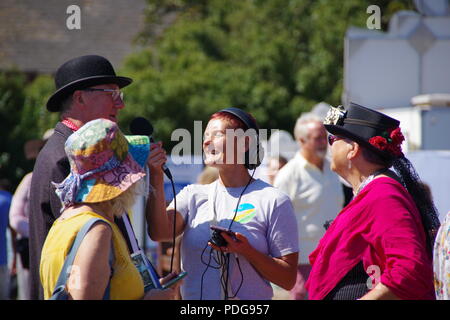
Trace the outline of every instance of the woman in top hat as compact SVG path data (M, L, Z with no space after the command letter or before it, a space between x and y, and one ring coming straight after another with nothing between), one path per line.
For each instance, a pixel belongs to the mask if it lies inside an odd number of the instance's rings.
M307 285L310 299L434 299L432 264L431 260L432 254L433 236L440 224L432 201L425 191L412 165L403 155L401 145L404 139L398 121L376 111L352 103L346 111L343 107L332 108L323 123L330 134L329 139L332 155L331 168L353 186L354 198L338 215L329 227L315 251L309 256L312 269Z
M106 119L98 119L89 122L68 138L65 148L70 164L71 172L63 182L56 184L56 192L63 205L63 211L51 228L43 247L41 259L40 272L45 298L50 298L54 292L60 273L67 271L61 269L77 235L84 225L93 218L98 218L100 222L93 225L82 241L72 265L66 288L71 299L100 299L108 293L110 299L168 299L175 294L174 288L165 290L151 290L144 295L144 283L138 270L132 262L125 239L114 221L114 216L119 216L131 208L136 195L144 192L141 181L145 174L144 168L150 148L148 136L124 136L115 123Z
M252 116L238 108L227 108L212 115L204 133L203 150L205 154L205 164L218 169L219 177L215 182L205 185L189 185L177 194L174 202L169 205L166 213L161 165L166 160L163 150L155 146L149 161L151 183L155 191L151 195L148 215L150 236L153 240L162 241L171 239L175 222L177 236L183 234L181 241L181 260L183 269L189 273L181 287L182 299L209 299L217 300L234 298L263 300L272 298L273 292L270 281L288 290L294 285L296 277L298 250L297 226L291 201L287 196L270 185L250 175L249 170L255 170L261 159L262 149L258 142L258 127ZM232 231L230 232L211 232L215 225ZM239 136L235 130L246 130L250 129L247 136Z

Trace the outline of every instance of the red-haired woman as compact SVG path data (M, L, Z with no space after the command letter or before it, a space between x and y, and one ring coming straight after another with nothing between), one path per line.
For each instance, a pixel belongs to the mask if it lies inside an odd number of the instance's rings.
M181 287L182 299L272 299L273 293L271 282L289 290L295 284L298 253L298 242L296 222L291 202L287 196L263 181L254 178L248 171L256 168L262 157L262 149L258 141L258 127L253 117L239 108L227 108L212 115L204 133L203 149L205 156L205 164L218 169L220 178L209 185L188 185L176 195L176 212L174 201L166 208L164 204L163 173L161 166L167 159L160 145L154 145L149 161L151 182L154 190L151 196L148 217L150 237L157 241L169 240L172 236L173 221L176 217L176 235L182 235L181 246L182 269L189 272ZM217 225L231 232L213 232L210 228Z

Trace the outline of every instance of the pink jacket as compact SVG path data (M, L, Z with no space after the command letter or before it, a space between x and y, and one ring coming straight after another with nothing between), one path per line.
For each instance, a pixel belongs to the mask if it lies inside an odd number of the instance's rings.
M434 299L432 264L431 257L427 254L425 235L420 216L411 196L401 184L390 178L382 177L373 180L340 212L329 228L317 247L309 256L312 269L306 285L310 299L323 299L356 264L362 260L365 270L372 279L373 287L380 281L392 290L394 294L403 299Z

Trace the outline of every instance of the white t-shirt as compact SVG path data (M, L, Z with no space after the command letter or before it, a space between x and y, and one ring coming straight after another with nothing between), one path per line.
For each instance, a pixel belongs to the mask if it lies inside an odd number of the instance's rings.
M181 292L183 299L199 300L202 292L202 299L209 299L218 300L223 299L223 291L220 283L221 271L212 267L207 267L211 249L207 244L211 237L210 225L214 224L223 227L228 228L234 216L238 199L245 187L227 188L217 181L207 185L188 185L177 194L177 210L183 217L186 225L181 243L181 253L182 269L189 272L181 287ZM298 239L296 222L292 204L288 196L261 180L255 180L248 187L241 199L231 230L243 234L254 248L263 253L273 257L284 256L298 251ZM237 298L246 300L272 299L273 291L269 281L262 278L244 257L239 256L240 271L234 255L230 255L230 266L229 296L233 296L243 280L242 285L237 294ZM216 263L211 259L210 265L217 267ZM173 209L173 201L168 207ZM211 200L211 205L208 200L208 196Z
M343 190L337 174L331 171L329 161L324 160L323 171L306 161L300 153L297 153L295 157L288 162L285 166L281 168L276 177L273 185L284 192L291 198L297 219L297 223L299 235L299 264L309 264L309 255L317 246L319 241L325 233L324 225L327 221L335 219L336 215L341 211L344 201Z

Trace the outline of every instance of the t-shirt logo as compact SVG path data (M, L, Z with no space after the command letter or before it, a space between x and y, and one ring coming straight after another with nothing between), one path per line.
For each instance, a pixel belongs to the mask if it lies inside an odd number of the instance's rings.
M241 223L246 223L252 219L256 214L256 210L254 206L252 204L248 203L242 203L238 208L236 216L234 220L235 221Z

